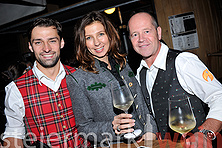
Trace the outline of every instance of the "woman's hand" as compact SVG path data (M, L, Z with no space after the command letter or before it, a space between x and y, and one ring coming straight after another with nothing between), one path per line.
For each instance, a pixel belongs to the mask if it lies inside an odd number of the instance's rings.
M132 115L131 114L127 114L123 113L121 114L120 114L114 117L114 119L112 123L113 127L113 128L115 131L115 133L119 135L120 134L129 133L127 132L132 132L135 130L132 128L135 124L135 120L130 118L132 118Z

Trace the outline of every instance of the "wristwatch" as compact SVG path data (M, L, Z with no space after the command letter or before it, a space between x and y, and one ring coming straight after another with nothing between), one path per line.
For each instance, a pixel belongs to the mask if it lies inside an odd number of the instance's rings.
M212 140L216 139L216 135L213 131L204 129L200 130L199 132L203 133L206 137L207 138L211 140Z

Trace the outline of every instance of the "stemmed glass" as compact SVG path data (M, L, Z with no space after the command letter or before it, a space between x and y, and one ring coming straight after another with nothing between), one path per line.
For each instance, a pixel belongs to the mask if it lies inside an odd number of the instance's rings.
M113 100L113 103L114 107L124 111L127 115L128 111L128 110L133 103L134 101L134 99L130 91L126 85L120 86L118 83L117 86L114 86L114 84L111 84L111 88Z
M169 108L169 124L170 128L176 132L180 133L184 139L185 141L186 134L190 131L196 126L196 121L193 112L191 108L191 103L190 105L189 97L185 95L178 95L180 96L176 96L168 98Z
M115 84L111 83L111 89L113 101L113 104L115 108L122 110L127 114L128 112L128 110L133 103L134 101L134 99L130 91L130 90L127 85L125 81L124 83L124 85L120 86L119 84ZM135 138L143 132L139 129L136 130L135 129L133 133L128 133L124 134L124 138L129 139L133 139ZM124 81L126 80L122 80Z

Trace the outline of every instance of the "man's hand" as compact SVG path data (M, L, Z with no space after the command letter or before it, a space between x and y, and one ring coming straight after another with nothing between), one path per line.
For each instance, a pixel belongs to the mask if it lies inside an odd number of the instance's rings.
M24 140L11 137L7 137L9 138L4 139L4 143L3 144L4 148L23 148L23 141Z
M206 138L206 137L203 133L197 132L193 134L188 138L186 140L185 147L188 148L212 148L212 141L210 139Z
M191 136L187 139L186 140L186 147L189 148L212 148L212 141L208 138L202 133L201 132L197 132L192 135L188 135ZM213 131L215 133L219 133L221 131L222 127L222 121L217 120L212 118L208 118L202 125L197 128L200 130L204 129Z
M135 130L132 128L135 124L135 120L130 118L132 118L132 116L133 115L129 114L122 113L122 114L115 116L113 122L112 121L113 129L114 129L116 134L122 134L130 132L132 132Z

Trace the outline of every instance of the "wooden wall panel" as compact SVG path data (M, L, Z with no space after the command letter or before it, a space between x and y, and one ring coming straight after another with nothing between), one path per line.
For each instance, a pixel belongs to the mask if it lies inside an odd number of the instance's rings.
M222 56L208 56L211 54L222 50L222 24L221 20L222 18L219 13L217 7L218 0L154 0L155 7L158 21L162 29L162 38L167 44L171 48L173 48L172 40L168 18L169 16L176 15L188 12L194 12L195 19L196 23L199 42L199 48L192 50L187 51L197 54L200 59L204 62L217 78L222 78Z

